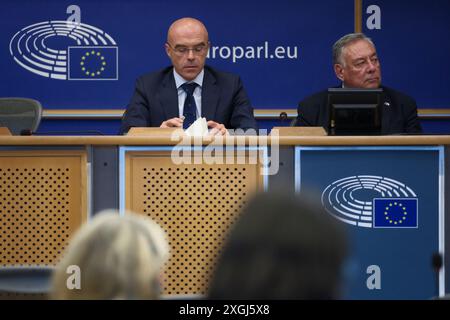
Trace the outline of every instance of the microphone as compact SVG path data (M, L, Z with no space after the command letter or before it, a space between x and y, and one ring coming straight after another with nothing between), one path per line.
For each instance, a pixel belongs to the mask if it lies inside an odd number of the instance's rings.
M302 120L307 126L316 126L312 124L300 113L298 113L298 119ZM298 124L298 120L297 123L295 124Z
M437 252L432 255L431 263L432 261L432 267L435 273L435 281L436 297L439 297L439 272L443 265L443 260L442 255L438 252Z
M283 113L282 111L279 115L279 119L282 125L283 124L284 124L285 121L287 121L288 117L287 113L283 111Z
M33 135L33 133L31 129L24 129L20 131L20 135L23 136L29 136Z
M283 112L280 113L279 118L281 121L285 121L288 117L287 113L283 111Z
M314 125L304 117L300 111L301 111L302 107L301 102L302 104L302 100L300 103L299 101L298 108L299 106L298 111L299 109L298 114L298 115L297 119L298 118L296 122L297 126L299 123L298 119L299 120L302 120L307 126L311 126L313 127L317 125Z

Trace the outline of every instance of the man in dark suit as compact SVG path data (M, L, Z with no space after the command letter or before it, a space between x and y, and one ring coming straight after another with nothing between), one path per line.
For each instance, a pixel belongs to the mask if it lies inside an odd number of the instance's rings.
M253 115L253 109L240 79L237 75L217 71L210 67L205 65L206 56L210 45L206 28L201 21L191 18L183 18L176 21L170 26L165 46L166 52L172 62L172 66L157 72L146 74L137 79L135 91L122 120L120 133L124 134L132 127L160 127L164 128L173 127L186 128L200 117L205 117L212 135L223 135L227 133L227 129L257 129L256 121Z
M383 88L382 120L381 133L386 134L417 133L421 133L422 129L417 114L417 106L414 99L393 89L381 85L381 70L375 47L371 39L360 33L355 33L346 35L337 41L333 47L333 61L335 73L338 79L342 81L342 87L347 88L363 88L367 89L376 88ZM317 126L328 127L327 91L325 90L309 97L299 103L296 125Z

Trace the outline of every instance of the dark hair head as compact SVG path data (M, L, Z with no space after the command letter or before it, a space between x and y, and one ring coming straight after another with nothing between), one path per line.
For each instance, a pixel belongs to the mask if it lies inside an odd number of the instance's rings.
M338 298L341 273L341 266L345 260L347 248L346 237L341 223L326 213L322 207L312 202L308 197L285 193L271 194L259 194L252 199L242 213L240 218L231 232L224 248L210 286L209 297L213 299L327 299Z

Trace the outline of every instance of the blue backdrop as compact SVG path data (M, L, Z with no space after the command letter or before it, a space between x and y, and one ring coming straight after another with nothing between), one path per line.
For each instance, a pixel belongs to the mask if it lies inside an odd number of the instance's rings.
M397 0L396 1L364 0L363 5L364 10L363 17L363 31L375 41L382 65L383 82L407 93L415 98L420 108L450 108L450 40L449 36L450 28L450 0L417 1ZM370 5L378 5L381 10L381 29L368 29L366 21L370 14L366 13L366 8Z
M163 50L167 29L172 21L184 16L192 16L204 21L209 31L212 48L207 63L219 69L240 74L253 104L256 109L293 109L304 96L337 84L331 64L331 46L341 35L354 31L354 0L332 1L279 0L270 2L253 0L245 1L231 0L226 3L202 0L183 1L143 0L79 0L75 2L62 0L3 0L0 15L0 69L3 75L0 87L0 96L22 96L38 99L46 109L124 109L132 94L136 78L141 74L163 68L171 63ZM383 82L416 98L419 108L450 108L450 41L448 36L450 28L450 0L420 1L363 0L363 31L375 40L382 64ZM70 47L97 46L90 38L99 39L100 34L107 45L97 41L97 45L112 48L109 52L107 67L103 72L98 65L91 66L97 73L94 81L53 79L32 73L14 60L22 61L24 65L36 67L33 63L45 64L57 61L60 65L50 64L51 72L69 77L68 67L69 62L77 79L81 74L80 58L85 52L60 53ZM89 45L85 43L82 34L74 39L56 28L64 29L66 19L73 20L73 5L77 6ZM119 121L87 121L86 128L103 128L105 133L117 133ZM46 119L41 125L41 130L60 130L80 123ZM449 132L448 120L441 124L434 121L423 123L426 133ZM373 21L373 12L366 12L370 5L377 5L380 11L378 17L379 29L369 29L367 22ZM38 51L58 50L53 59ZM280 123L264 122L260 127L269 128ZM102 62L98 59L87 61L92 64ZM48 26L50 34L43 33ZM95 35L89 34L86 30L94 31Z
M201 0L189 1L136 0L118 1L46 1L2 0L0 25L2 32L0 36L0 68L4 76L0 90L0 96L28 96L40 100L46 108L101 108L124 108L131 97L136 77L143 73L162 68L170 63L164 50L167 29L172 21L183 16L194 16L203 21L208 28L213 48L207 63L220 69L237 73L241 75L255 108L294 108L299 100L312 92L336 83L332 70L331 59L331 46L338 36L353 30L353 0L335 2L331 0L316 2L292 0L284 0L273 2L232 0L227 3ZM102 81L56 80L37 75L25 69L13 60L13 56L19 56L18 52L10 53L9 46L12 37L23 28L42 22L64 21L72 15L65 10L72 4L78 5L81 12L81 23L95 27L109 34L114 40L118 49L118 80ZM70 46L77 46L76 41L63 35L56 35L46 39L43 44L52 49L63 50ZM22 43L31 35L26 33ZM35 51L30 41L31 52Z

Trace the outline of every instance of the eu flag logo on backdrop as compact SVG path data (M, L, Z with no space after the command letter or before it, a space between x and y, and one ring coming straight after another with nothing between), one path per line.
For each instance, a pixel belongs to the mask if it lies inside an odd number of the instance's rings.
M375 228L414 228L418 227L418 198L375 198L373 201L373 220Z
M118 80L118 47L81 46L75 47L68 47L69 80Z

